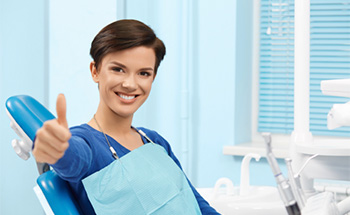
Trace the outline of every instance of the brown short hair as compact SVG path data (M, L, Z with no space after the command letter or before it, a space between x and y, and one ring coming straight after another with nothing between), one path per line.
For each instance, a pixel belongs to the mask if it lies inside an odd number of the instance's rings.
M103 28L95 37L91 44L90 54L93 59L97 70L104 56L110 53L127 49L140 46L145 46L153 49L155 53L156 58L155 67L155 75L156 73L161 61L163 60L166 50L164 43L157 37L152 29L148 26L141 22L136 20L125 19L123 20L119 20L112 23Z

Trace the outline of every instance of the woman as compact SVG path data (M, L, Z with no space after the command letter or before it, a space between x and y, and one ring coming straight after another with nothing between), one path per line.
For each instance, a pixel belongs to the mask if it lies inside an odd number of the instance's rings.
M38 130L34 144L33 154L38 162L49 163L61 178L68 182L84 214L202 214L218 214L199 194L184 175L179 162L173 153L167 141L154 131L143 128L132 128L133 115L148 97L160 63L165 55L165 47L163 43L147 25L135 20L121 20L109 24L98 33L92 43L90 53L93 59L90 65L92 80L98 84L100 102L96 113L88 123L69 129L66 117L66 108L65 99L62 94L57 97L57 119L45 122L42 128Z

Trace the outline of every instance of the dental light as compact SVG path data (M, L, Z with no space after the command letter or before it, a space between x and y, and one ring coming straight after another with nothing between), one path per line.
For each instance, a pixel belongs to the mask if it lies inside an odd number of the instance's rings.
M323 94L326 95L336 96L345 97L349 97L350 99L350 79L337 79L335 80L329 80L321 81L321 89Z
M333 129L344 126L350 126L350 102L348 102L344 104L334 104L327 116L327 123L328 129ZM337 80L330 80L322 81L321 84L321 89L323 94L326 95L345 97L346 97L350 98L350 79L339 79Z

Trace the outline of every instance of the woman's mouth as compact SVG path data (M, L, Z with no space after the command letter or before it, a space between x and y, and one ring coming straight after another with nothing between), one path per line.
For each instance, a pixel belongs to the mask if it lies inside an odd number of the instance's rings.
M130 100L135 98L137 96L133 95L135 96L129 96L121 94L118 94L118 96L126 100Z
M121 101L128 102L133 102L138 95L128 95L120 93L115 93L123 100Z

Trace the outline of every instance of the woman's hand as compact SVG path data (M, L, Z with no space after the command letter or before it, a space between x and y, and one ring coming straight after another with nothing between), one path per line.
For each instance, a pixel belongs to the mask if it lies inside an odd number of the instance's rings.
M68 140L70 139L71 135L66 118L66 102L64 94L59 94L57 98L56 107L57 119L49 120L45 122L41 128L37 131L32 154L33 154L37 162L43 163L54 164L62 157L69 146Z

